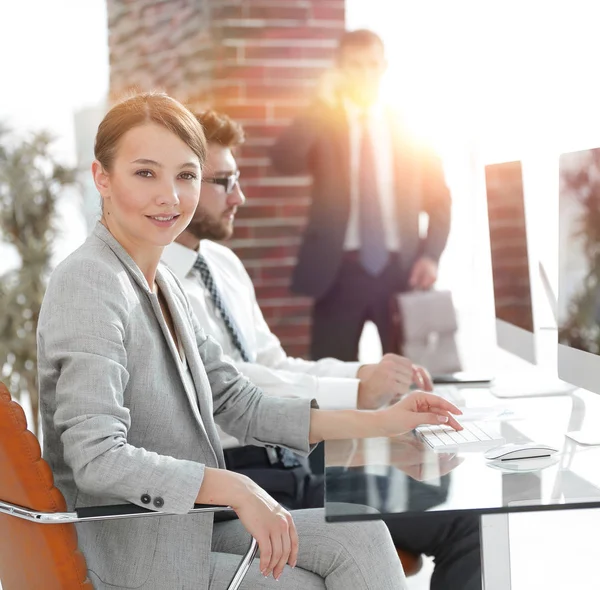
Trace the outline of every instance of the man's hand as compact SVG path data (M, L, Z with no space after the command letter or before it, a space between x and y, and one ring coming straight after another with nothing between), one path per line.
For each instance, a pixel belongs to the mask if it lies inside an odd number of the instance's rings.
M433 392L433 382L430 374L426 368L418 365L413 365L413 383L417 389L428 392Z
M412 362L408 359L395 354L386 354L379 363L361 366L356 375L360 381L358 391L358 409L377 409L408 392L413 381L414 369Z
M416 261L412 269L409 281L409 286L413 289L427 290L431 288L437 280L438 264L432 259L426 256L423 256Z

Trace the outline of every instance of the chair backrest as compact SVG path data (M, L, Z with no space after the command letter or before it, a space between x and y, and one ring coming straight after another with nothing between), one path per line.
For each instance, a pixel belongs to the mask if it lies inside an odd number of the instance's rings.
M94 590L88 577L85 559L78 549L76 529L73 524L39 524L0 513L0 579L3 590L32 590L42 588L46 590ZM26 419L22 408L12 400L6 385L0 383L0 500L42 512L66 512L66 504L62 493L55 487L50 466L42 459L39 442L27 428Z

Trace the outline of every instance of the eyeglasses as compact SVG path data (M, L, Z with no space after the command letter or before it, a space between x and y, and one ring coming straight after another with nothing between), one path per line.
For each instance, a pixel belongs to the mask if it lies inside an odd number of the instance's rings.
M234 174L224 177L203 178L202 182L217 184L223 186L225 189L226 194L230 194L234 189L239 180L240 176L240 171L236 170Z

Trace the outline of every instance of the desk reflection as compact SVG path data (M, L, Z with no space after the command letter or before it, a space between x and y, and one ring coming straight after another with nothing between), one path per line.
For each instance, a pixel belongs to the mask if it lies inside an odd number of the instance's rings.
M327 486L327 502L365 505L382 513L417 512L430 510L446 501L450 484L450 472L463 462L464 458L452 453L435 453L411 433L399 437L361 440L329 441L326 450Z

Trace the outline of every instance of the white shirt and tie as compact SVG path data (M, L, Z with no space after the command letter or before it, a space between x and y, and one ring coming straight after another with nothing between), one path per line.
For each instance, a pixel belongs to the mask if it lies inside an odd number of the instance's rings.
M397 215L395 199L394 154L392 135L390 127L390 119L386 115L386 110L384 104L378 102L368 109L366 114L368 127L375 155L375 176L372 181L380 201L383 225L383 231L387 248L391 252L398 252L401 246L397 223ZM350 196L351 204L349 220L345 237L344 250L358 250L360 246L359 215L359 188L360 148L362 139L363 125L361 118L365 116L358 106L347 99L344 103L349 127L350 151Z
M162 260L174 273L181 282L199 322L206 332L218 341L226 355L237 368L269 396L315 398L322 409L344 409L356 407L359 381L355 376L361 363L348 363L329 358L316 361L309 361L287 356L278 339L269 329L257 302L252 281L240 260L229 248L208 240L202 240L200 250L209 268L216 286L227 308L237 327L245 349L250 358L250 362L244 362L227 329L199 272L194 267L198 253L177 243L170 244L164 251ZM223 448L229 448L240 445L235 438L220 432Z

